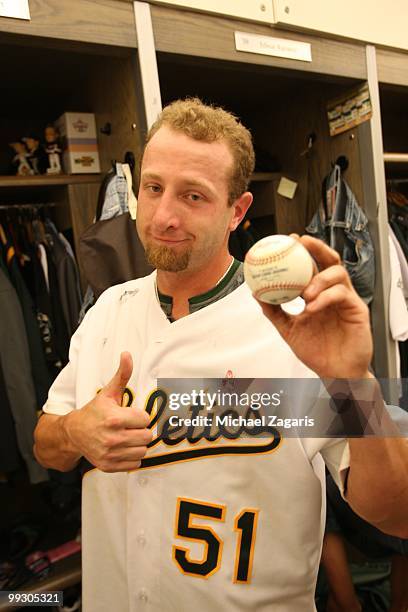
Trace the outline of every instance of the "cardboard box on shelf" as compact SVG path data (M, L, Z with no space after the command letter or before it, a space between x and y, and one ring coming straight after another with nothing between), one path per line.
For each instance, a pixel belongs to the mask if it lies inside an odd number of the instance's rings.
M55 123L61 137L63 152L63 162L64 170L67 174L88 173L100 173L100 167L96 130L95 117L93 113L83 113L65 112Z

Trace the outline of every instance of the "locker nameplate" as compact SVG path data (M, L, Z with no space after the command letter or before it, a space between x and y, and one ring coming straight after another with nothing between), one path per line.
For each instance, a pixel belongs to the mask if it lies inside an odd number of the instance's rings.
M311 44L298 41L235 31L234 33L235 39L235 50L253 53L279 57L308 62L312 62Z
M0 0L0 17L8 17L13 18L30 20L29 0Z

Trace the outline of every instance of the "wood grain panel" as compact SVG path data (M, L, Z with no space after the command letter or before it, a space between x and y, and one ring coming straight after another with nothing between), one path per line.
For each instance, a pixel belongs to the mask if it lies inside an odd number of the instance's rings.
M278 176L274 174L274 178L268 181L263 182L252 182L249 186L249 191L253 194L254 198L252 205L248 212L248 218L252 219L257 217L261 217L275 214L275 210L276 190L279 180Z
M399 52L382 49L376 49L377 61L378 79L380 83L385 83L408 86L408 52Z
M159 51L202 57L236 61L315 73L331 74L365 79L366 73L365 50L363 45L342 42L309 36L299 33L287 32L277 28L186 11L182 11L154 5L151 9L156 47ZM234 43L234 30L236 30L312 43L312 51L313 61L310 63L236 51Z
M3 45L13 46L13 58L22 54L20 53L25 53L27 49L35 54L47 50L80 54L95 55L103 55L121 57L125 57L129 55L132 47L120 47L107 44L102 44L73 40L54 38L46 38L42 36L29 36L17 33L10 33L0 29L0 43L3 49ZM25 77L29 76L26 71ZM40 67L37 63L37 69Z
M310 221L321 200L321 186L323 180L340 154L348 157L350 166L345 174L345 178L354 192L360 204L364 206L363 193L360 174L360 161L357 135L355 130L330 138L326 116L326 106L327 100L341 93L331 86L320 85L310 89L303 89L301 98L297 96L288 97L276 103L269 111L258 114L254 121L254 130L257 146L268 151L280 160L283 175L299 184L295 196L292 200L281 196L275 192L276 227L278 232L286 234L291 232L304 233L305 227ZM317 135L311 156L301 155L306 150L308 135L313 132Z
M276 213L277 231L284 233L294 232L303 233L320 201L322 181L340 155L348 156L350 165L345 176L360 203L364 206L360 174L360 158L357 144L358 138L355 130L333 137L329 135L326 106L329 101L354 87L358 81L343 78L341 82L317 75L278 70L274 67L257 66L234 62L195 59L195 67L190 57L169 55L160 53L159 63L163 102L189 95L197 95L207 102L214 103L234 112L251 131L259 160L264 158L262 170L277 171L298 183L297 193L292 201L276 194L277 181L272 181L268 184L251 184L254 195L254 204L249 213L250 218ZM313 132L318 136L310 159L302 154L307 147L308 135Z
M138 125L136 79L132 59L128 58L121 60L113 58L100 64L98 70L93 71L86 90L78 93L95 114L98 137L98 141L102 172L109 171L112 160L123 161L126 151L132 151L137 158L140 152L140 142ZM104 127L106 123L111 123L111 135L102 134L100 130Z
M101 183L101 178L99 174L75 175L57 174L55 175L44 175L22 176L0 176L0 189L4 187L27 187L31 188L35 186L45 187L49 186L88 183Z
M131 2L115 0L30 0L30 7L31 21L27 21L0 17L0 31L26 35L102 44L133 48L137 46L137 42L134 20L133 6Z

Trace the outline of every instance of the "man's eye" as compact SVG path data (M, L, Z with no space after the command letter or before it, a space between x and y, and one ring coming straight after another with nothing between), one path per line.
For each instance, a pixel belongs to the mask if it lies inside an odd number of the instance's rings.
M201 200L202 200L202 196L198 194L192 193L193 194L189 194L188 198L189 197L192 201L197 202Z
M152 192L155 193L159 193L161 189L159 185L147 185L147 189Z

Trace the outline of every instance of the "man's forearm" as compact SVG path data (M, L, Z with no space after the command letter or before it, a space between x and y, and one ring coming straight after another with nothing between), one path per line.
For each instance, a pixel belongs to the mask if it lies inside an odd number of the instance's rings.
M362 437L349 437L350 457L350 468L347 483L346 498L353 509L363 518L381 530L399 537L408 537L408 440L402 437L397 426L392 420L386 408L378 381L370 373L366 380L348 381L353 401L351 408L358 420L363 426Z
M386 408L378 381L368 371L366 377L359 379L327 379L323 381L331 397L331 408L338 413L336 418L343 435L348 438L350 453L350 464L346 489L346 498L351 507L358 515L386 533L400 537L408 537L408 440L402 437L400 430L391 418Z
M43 467L55 469L61 471L68 471L74 468L81 458L81 454L77 448L73 445L68 434L68 429L72 420L77 418L77 411L75 411L63 416L45 414L40 418L34 433L34 454L37 460Z
M353 510L363 518L384 532L403 538L408 538L408 441L403 438L349 438L351 461L347 485L346 498Z

